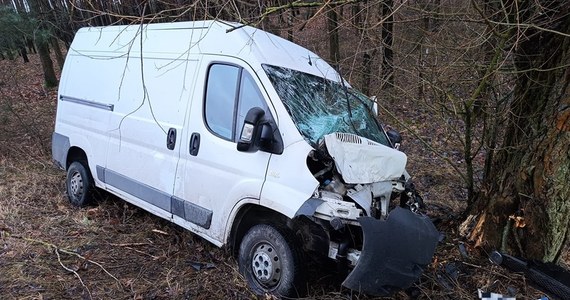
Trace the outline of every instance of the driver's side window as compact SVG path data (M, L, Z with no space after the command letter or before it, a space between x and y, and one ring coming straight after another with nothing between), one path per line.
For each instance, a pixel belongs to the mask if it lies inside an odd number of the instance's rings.
M261 93L252 76L242 68L234 65L217 63L209 66L208 71L204 107L204 118L206 125L211 132L221 138L235 142L237 141L246 115L249 110L254 107L259 107L263 109L268 113L267 105Z

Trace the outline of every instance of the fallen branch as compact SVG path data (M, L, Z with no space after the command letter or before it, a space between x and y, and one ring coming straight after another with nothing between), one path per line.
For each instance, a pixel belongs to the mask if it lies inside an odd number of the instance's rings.
M161 257L155 256L150 254L133 248L128 246L125 246L125 248L136 252L150 257L154 260L156 260L160 258Z
M152 245L149 243L119 243L121 244L113 243L109 243L109 245L114 246L122 247L139 246Z
M122 287L120 281L113 275L105 269L102 265L75 252L61 248L56 245L51 243L22 236L18 235L14 235L6 231L1 231L0 236L4 237L8 237L22 240L34 243L43 245L49 249L54 249L59 261L59 252L74 256L95 265L102 269L103 271L111 277Z
M78 273L74 270L65 266L62 262L61 259L59 252L57 248L56 247L54 251L57 256L59 264L67 271L72 273L77 277L79 281L82 285L87 291L89 295L89 298L92 299L92 295L89 289L84 283L82 279Z

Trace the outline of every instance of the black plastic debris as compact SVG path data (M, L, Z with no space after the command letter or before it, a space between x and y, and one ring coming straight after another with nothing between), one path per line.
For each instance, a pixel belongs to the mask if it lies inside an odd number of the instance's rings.
M567 270L557 265L550 263L545 263L533 260L528 261L508 255L494 250L490 255L489 259L495 264L503 266L512 271L524 273L524 275L540 287L563 299L570 299L570 272Z
M438 284L446 290L453 290L453 285L442 273L438 272L436 275L436 277Z
M198 271L206 269L210 269L215 268L215 264L211 263L207 263L190 261L189 263L192 268L197 271Z
M460 268L461 262L448 262L437 270L436 274L436 278L438 283L443 289L448 290L453 290L455 285L457 284L457 281L461 272Z
M457 280L459 276L460 271L455 263L447 263L445 266L445 272L449 278L454 279L452 280Z
M438 242L441 243L446 239L446 234L444 232L440 232L439 239L438 237ZM433 220L432 221L433 223Z
M458 246L459 250L460 253L463 258L468 259L469 257L465 244L462 242L460 242Z

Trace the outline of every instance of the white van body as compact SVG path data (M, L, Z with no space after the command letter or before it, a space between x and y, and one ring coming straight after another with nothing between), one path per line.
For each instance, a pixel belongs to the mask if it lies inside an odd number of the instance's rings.
M346 249L342 238L345 227L366 227L364 219L388 225L391 216L388 208L392 195L407 194L406 199L415 200L415 192L407 189L406 156L388 143L376 141L350 132L325 132L336 125L324 116L308 126L300 121L304 109L284 101L283 96L302 89L290 82L280 84L278 78L328 81L347 90L351 88L328 63L312 52L288 41L253 27L218 21L190 22L85 28L78 31L68 52L59 87L56 123L52 143L54 162L68 171L74 162L82 162L88 174L68 175L68 194L77 192L77 185L92 179L94 185L154 214L184 227L218 246L231 245L235 250L254 224L278 222L297 237L302 250L321 253L333 259L345 259L351 272L344 285L350 288L380 295L392 292L391 287L407 287L422 273L409 267L400 283L391 281L392 275L377 275L373 284L365 282L370 276L366 266L359 266L367 244L376 247L366 231ZM421 258L406 254L413 265L424 266L431 260L437 239L437 232L425 217L407 210L417 227L393 234L406 236L409 231L422 233L423 237L401 242L407 248L416 243L421 249ZM248 138L247 131L253 129L253 145L257 136L268 136L270 148L256 145L238 150L237 143ZM248 125L248 112L255 107L261 107L264 123ZM263 291L284 292L258 278ZM305 132L314 132L316 128L327 133L312 140ZM331 161L321 164L316 154L319 150ZM349 116L358 108L347 103ZM310 170L313 162L324 170ZM325 173L330 179L320 180Z

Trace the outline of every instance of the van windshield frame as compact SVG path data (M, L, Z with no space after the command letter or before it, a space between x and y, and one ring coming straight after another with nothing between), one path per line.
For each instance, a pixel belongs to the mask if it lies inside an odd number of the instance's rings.
M288 68L263 64L263 68L299 131L312 146L316 147L323 136L336 132L355 134L390 147L390 143L383 129L372 110L374 102L357 90L346 86L340 83L321 77Z

